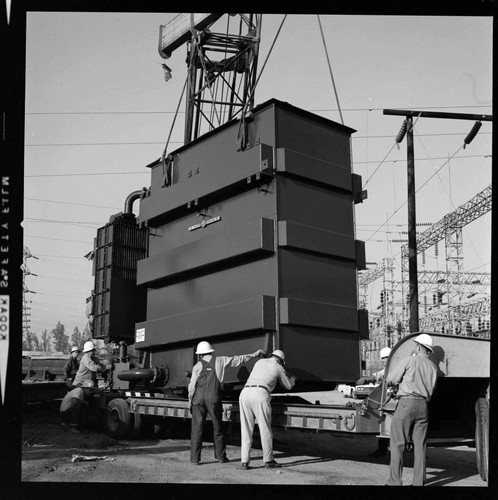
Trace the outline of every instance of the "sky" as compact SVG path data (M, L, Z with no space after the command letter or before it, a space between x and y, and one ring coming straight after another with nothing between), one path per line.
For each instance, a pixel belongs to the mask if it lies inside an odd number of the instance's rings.
M86 324L85 301L93 288L92 263L83 257L92 250L97 229L105 225L111 215L123 211L125 198L132 192L150 185L150 171L145 167L161 156L172 125L186 74L186 46L179 47L167 62L174 78L165 83L158 51L159 27L174 17L175 13L137 13L27 12L26 51L24 199L24 244L34 256L25 260L30 272L25 278L31 310L30 329L40 337L42 330L52 330L60 320L69 336L77 326L81 331ZM490 115L492 111L492 17L319 15L328 52L324 50L317 15L263 14L259 59L261 74L255 94L256 105L275 98L341 123L355 130L352 140L353 171L361 176L369 198L355 207L356 238L365 241L367 262L375 264L392 257L399 269L401 244L392 240L407 239L406 138L397 148L394 143L404 117L383 115L383 109L405 109ZM462 145L474 121L416 118L414 135L417 223L435 223L491 184L492 126L485 120L476 138L463 150ZM490 212L463 228L464 271L491 272L491 216ZM183 104L171 136L169 152L183 145ZM432 269L444 270L444 252L441 243L438 258L428 249L425 266Z

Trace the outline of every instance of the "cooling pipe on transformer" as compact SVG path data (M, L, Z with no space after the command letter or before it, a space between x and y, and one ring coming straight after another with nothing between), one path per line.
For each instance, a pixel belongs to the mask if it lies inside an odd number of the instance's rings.
M157 367L155 366L150 368L134 368L127 370L121 372L117 374L117 378L122 381L147 382L153 385L160 385L165 383L167 379L167 370L162 367Z
M146 188L141 188L143 189L134 191L128 195L125 201L124 208L124 213L127 214L133 214L133 209L132 211L134 201L141 198L146 192Z
M135 368L118 373L118 379L125 381L152 381L155 377L155 373L152 368L146 369L148 368Z

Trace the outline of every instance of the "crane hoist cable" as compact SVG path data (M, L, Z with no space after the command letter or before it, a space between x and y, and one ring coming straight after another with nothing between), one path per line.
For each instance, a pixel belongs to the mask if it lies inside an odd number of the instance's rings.
M171 168L172 158L170 154L166 160L166 155L173 129L179 112L179 108L185 92L189 76L187 75L177 107L175 113L168 137L160 160L162 165L162 182L161 187L168 187L171 183Z
M344 126L344 122L341 109L337 92L333 74L329 56L328 53L324 35L320 18L320 15L317 15L318 22L320 30L323 43L326 56L330 74L334 91L341 120L341 122Z
M250 90L245 103L241 112L241 116L237 138L237 142L241 150L245 149L247 142L246 116L247 112L247 108L252 100L253 94L264 70L284 23L287 17L287 14L285 14L278 29L271 46L260 71L253 86Z

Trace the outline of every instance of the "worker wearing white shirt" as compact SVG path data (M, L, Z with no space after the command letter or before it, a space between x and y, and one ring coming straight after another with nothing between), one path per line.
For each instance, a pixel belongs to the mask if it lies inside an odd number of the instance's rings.
M239 397L239 403L241 426L241 465L243 469L249 469L250 455L252 446L255 421L257 420L261 439L265 467L272 468L281 466L274 460L273 451L273 436L271 426L271 394L278 381L286 390L291 390L295 384L295 377L288 375L284 369L285 355L281 350L275 350L269 358L259 360L255 365Z

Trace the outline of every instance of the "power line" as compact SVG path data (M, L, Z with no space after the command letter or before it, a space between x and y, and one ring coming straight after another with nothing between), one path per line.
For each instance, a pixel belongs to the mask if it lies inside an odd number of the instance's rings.
M94 226L101 226L103 222L87 222L65 221L55 220L43 219L25 218L23 222L29 222L33 223L36 222L47 223L51 223L67 225L84 228L94 229Z
M41 257L48 257L59 258L74 259L81 260L81 257L68 256L60 255L52 255L42 254L38 254L40 258ZM41 259L39 260L43 260L45 259ZM49 262L48 260L47 262Z
M463 148L462 144L449 159L448 157L445 162L439 167L432 176L427 179L416 191L417 194L442 168ZM402 205L400 205L384 223L379 227L377 231L372 234L369 239L365 240L368 241L387 223L403 206L407 204L406 200Z
M150 173L147 171L135 172L110 172L88 173L79 173L57 174L48 174L26 175L23 177L28 178L55 177L87 176L93 176L116 175L127 175L146 174ZM491 158L492 156L490 153L485 155L466 155L457 157L456 159L475 158ZM445 157L435 157L431 158L417 158L416 161L441 160L447 159ZM353 161L354 165L374 163L379 163L379 160L374 160L370 161ZM389 160L395 162L406 162L406 159L400 159L398 160ZM108 207L100 207L103 208L110 208ZM383 161L381 162L385 161L385 157Z
M106 206L94 205L69 202L60 201L54 200L48 200L25 197L24 199L26 200L43 202L47 203L62 204L78 206L97 208L102 208L109 209L118 210L121 208Z
M455 158L455 160L459 159L470 158L490 158L492 157L491 153L486 155L466 155ZM426 158L417 158L414 160L419 161L442 160L444 160L448 158L446 157L428 157L430 158L424 157ZM377 161L369 161L357 162L353 161L353 164L361 164L374 163L378 163L378 159ZM406 159L401 159L397 160L390 160L390 161L403 163L407 161Z
M91 147L98 146L126 146L149 145L162 145L164 141L145 141L141 142L110 142L88 143L55 143L25 144L25 147L72 147L87 146ZM372 136L352 136L352 140L365 139L388 139L392 138L392 135L374 135ZM466 132L459 133L455 132L453 133L436 133L418 134L417 137L442 136L458 136L463 134ZM183 144L183 141L169 141L170 144ZM491 132L480 132L480 135L491 135Z
M119 115L156 114L175 114L175 111L162 110L164 111L75 111L53 112L27 112L24 114L29 116L44 115ZM431 106L403 107L403 109L453 109L476 108L492 108L492 105L482 105L478 106L474 105L458 105L456 106ZM355 112L372 111L383 111L386 106L379 108L344 108L343 111ZM329 108L323 109L312 109L307 111L314 112L328 112L337 111L337 109ZM178 112L185 114L185 111Z
M26 175L23 177L28 178L53 177L81 176L91 176L114 175L124 175L149 174L149 172L145 171L138 172L111 172L89 173L79 173L57 174L50 174L30 175Z
M48 237L34 236L27 234L25 234L25 237L30 238L45 239L59 241L69 242L73 243L92 244L91 242L87 241L72 240L55 238Z
M113 142L91 143L57 143L35 144L25 144L26 147L56 147L73 146L71 147L80 146L124 146L128 145L132 146L141 145L151 145L164 144L161 140L156 142ZM183 142L179 141L170 141L171 144L183 144Z

